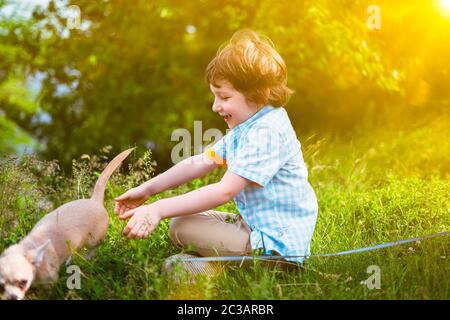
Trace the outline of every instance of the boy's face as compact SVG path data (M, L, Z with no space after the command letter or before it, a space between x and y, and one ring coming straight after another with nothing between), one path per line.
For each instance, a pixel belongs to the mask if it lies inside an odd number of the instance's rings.
M242 93L234 89L228 81L222 80L214 84L210 84L210 88L215 97L212 110L222 116L230 129L231 129L253 116L258 110L258 105L248 101Z

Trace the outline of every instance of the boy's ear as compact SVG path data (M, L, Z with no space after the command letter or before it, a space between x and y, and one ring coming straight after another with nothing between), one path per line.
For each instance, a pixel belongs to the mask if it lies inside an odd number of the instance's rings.
M26 255L26 257L32 265L36 268L38 268L41 264L43 260L46 250L51 241L52 240L47 240L44 244L35 249L30 250Z

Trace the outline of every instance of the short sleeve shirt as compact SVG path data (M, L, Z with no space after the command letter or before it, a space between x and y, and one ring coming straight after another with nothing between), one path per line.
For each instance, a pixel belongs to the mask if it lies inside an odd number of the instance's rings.
M308 173L303 158L300 142L297 138L286 111L283 107L276 108L267 104L250 118L232 129L220 140L211 147L205 151L209 158L225 166L230 171L253 182L237 194L234 198L238 210L251 229L250 241L253 250L262 248L265 254L270 254L275 251L284 256L310 256L310 243L315 227L318 211L317 199L313 190L308 181ZM286 259L291 261L304 262L304 257Z

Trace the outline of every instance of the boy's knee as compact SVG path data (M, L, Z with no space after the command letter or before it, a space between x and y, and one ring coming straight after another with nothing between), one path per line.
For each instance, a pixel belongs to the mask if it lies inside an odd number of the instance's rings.
M172 242L172 243L176 244L177 232L179 230L177 230L179 223L177 220L179 219L177 218L171 218L169 222L169 237Z
M184 231L182 231L186 228L187 217L175 217L170 219L169 226L169 237L174 245L175 245L182 248L186 245L181 241L180 236Z

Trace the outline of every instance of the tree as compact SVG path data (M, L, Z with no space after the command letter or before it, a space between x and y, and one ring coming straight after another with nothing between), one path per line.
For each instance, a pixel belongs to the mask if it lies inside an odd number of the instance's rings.
M4 153L17 152L19 148L22 148L27 146L36 147L36 143L27 131L20 126L20 122L27 118L31 118L36 112L37 106L33 96L26 84L25 70L24 67L28 62L30 57L25 48L19 44L21 35L20 30L26 29L27 22L22 20L13 18L7 20L0 17L0 152ZM5 5L5 1L0 1L0 9Z
M50 2L49 8L37 8L28 22L9 32L7 37L17 50L27 53L13 62L27 75L43 74L42 87L39 93L39 114L45 114L43 122L34 116L19 117L10 111L7 115L46 146L41 152L45 157L59 159L67 168L75 156L96 151L104 145L113 145L115 152L131 145L138 145L141 152L152 143L160 171L171 165L170 150L177 142L170 141L171 133L177 128L192 129L195 120L203 120L203 129L213 127L225 130L225 125L210 109L212 98L204 78L204 69L221 43L228 40L234 31L245 27L255 29L270 37L285 60L289 71L289 85L296 91L290 103L286 106L294 126L300 133L319 130L337 130L344 132L368 119L372 121L379 115L392 114L393 105L402 116L412 105L431 106L437 101L448 107L448 92L441 86L448 78L449 69L443 57L448 56L448 31L439 31L446 23L443 19L429 24L435 12L419 1L396 4L381 0L381 30L368 30L367 2L343 0L338 1L322 0L314 1L232 0L225 2L212 1L148 0L127 1L123 0L100 2L82 0L75 2L81 13L81 26L77 29L67 29L67 9L73 2ZM440 55L432 55L433 61L411 49L413 43L426 38L424 46L437 51ZM418 17L419 23L409 24L401 30L400 25L405 17L411 20ZM420 13L409 9L413 4L427 9ZM430 77L426 74L432 67L434 71Z

